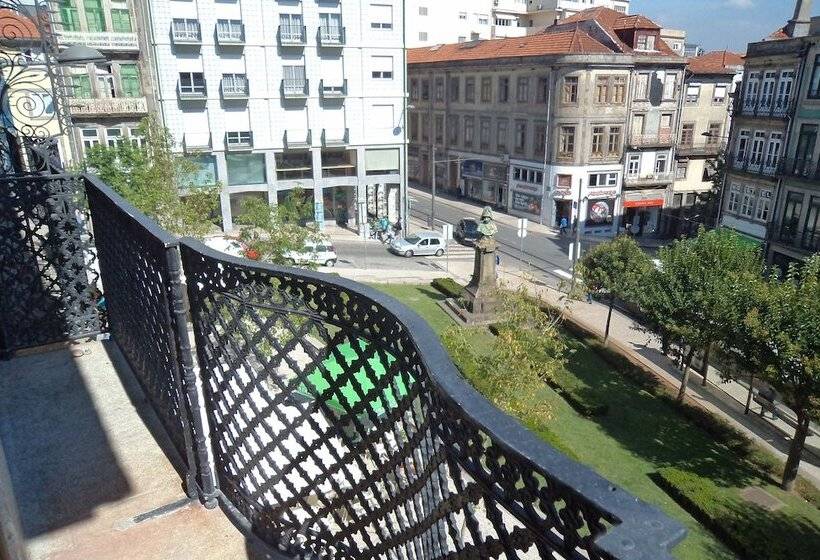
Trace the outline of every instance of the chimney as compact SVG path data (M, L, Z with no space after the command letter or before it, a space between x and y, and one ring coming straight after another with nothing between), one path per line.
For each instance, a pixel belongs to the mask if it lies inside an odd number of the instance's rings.
M796 4L793 18L788 23L786 27L786 33L793 38L809 36L811 22L812 0L796 0Z

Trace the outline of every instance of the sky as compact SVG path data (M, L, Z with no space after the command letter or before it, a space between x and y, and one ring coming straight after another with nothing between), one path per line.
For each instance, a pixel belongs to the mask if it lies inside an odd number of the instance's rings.
M699 43L708 51L726 49L742 53L746 52L746 44L760 40L785 24L793 15L796 0L631 0L629 13L646 15L662 26L687 30L687 42ZM813 0L812 16L820 16L820 0Z

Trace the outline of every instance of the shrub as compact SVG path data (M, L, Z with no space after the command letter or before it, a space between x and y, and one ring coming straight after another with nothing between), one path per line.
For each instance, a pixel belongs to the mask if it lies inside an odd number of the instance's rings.
M443 278L439 278L435 279L431 282L431 286L449 298L458 299L463 295L464 287L451 278L447 277Z
M776 560L799 559L815 557L820 547L820 535L811 521L785 510L770 512L740 499L735 490L722 488L710 480L680 469L670 467L660 469L655 476L656 483L677 502L741 557L748 560Z

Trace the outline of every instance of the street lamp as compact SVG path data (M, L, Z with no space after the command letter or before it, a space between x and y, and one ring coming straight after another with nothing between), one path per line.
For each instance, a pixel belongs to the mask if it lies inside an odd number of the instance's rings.
M436 160L436 149L433 150L432 169L432 188L431 211L429 225L432 230L435 226L435 210L437 186L437 164L442 163L460 162L464 159L460 156L452 159Z

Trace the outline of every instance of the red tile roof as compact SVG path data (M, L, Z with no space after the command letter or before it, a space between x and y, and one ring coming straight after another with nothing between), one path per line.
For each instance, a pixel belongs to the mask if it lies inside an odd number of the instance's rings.
M689 69L692 73L697 75L712 74L734 74L738 67L743 67L744 63L744 59L742 55L728 51L714 51L689 59Z
M787 32L786 29L787 26L783 26L775 31L765 38L764 37L764 41L784 40L792 38Z
M436 62L482 60L568 54L611 54L613 51L594 39L579 28L565 31L544 33L517 38L485 40L408 49L408 64L432 63Z
M9 8L0 8L0 37L2 37L4 42L19 40L24 40L37 39L40 35L36 23L29 18L17 11Z

